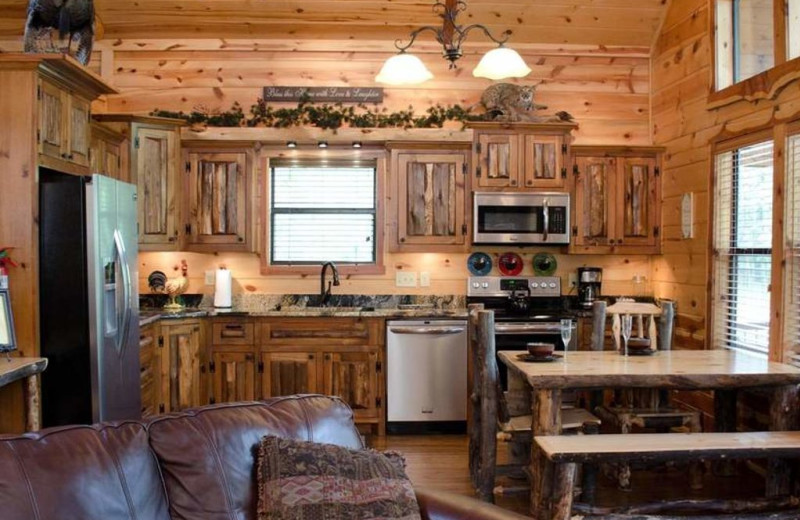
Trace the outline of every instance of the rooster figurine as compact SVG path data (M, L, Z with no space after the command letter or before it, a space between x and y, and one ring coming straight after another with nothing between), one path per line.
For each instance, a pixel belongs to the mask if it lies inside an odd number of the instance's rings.
M165 291L169 296L169 303L163 307L168 310L178 310L183 309L183 305L176 300L177 296L182 295L188 288L189 282L187 276L188 267L185 260L181 260L181 276L176 278L167 280L165 287Z

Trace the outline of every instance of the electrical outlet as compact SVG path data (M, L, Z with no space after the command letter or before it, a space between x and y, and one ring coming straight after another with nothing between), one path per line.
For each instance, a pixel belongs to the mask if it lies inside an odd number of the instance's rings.
M420 287L429 287L431 282L430 276L430 272L426 271L422 271L424 272L420 272L420 276L419 281Z
M205 282L204 280L205 285L210 286L211 286L215 285L215 271L213 270L206 270L205 273Z
M417 273L409 271L396 271L396 287L417 287Z
M577 283L577 274L575 273L569 273L569 287L573 288L576 287Z

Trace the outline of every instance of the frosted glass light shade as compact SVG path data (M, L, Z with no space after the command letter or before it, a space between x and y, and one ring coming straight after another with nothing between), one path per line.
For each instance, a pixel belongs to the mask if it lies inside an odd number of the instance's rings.
M520 78L529 74L531 70L526 64L520 55L512 49L501 46L486 53L473 71L473 76L497 80L514 77L515 78Z
M433 75L419 58L413 55L406 53L401 53L387 59L379 73L376 77L376 82L392 85L409 85L418 84L431 79Z

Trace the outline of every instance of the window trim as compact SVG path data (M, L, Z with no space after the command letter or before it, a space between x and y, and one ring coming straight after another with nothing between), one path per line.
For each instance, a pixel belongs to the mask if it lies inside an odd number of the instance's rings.
M270 240L272 216L270 211L271 205L271 189L272 185L270 161L274 159L283 159L291 158L315 160L324 157L330 159L352 159L357 155L360 159L376 161L375 196L375 262L367 264L337 263L337 269L341 275L376 275L385 274L384 251L386 152L382 149L365 149L355 150L349 148L330 148L326 150L290 150L274 148L262 152L260 179L261 212L260 219L263 229L259 230L259 240L260 270L262 275L319 275L321 264L271 264Z
M719 90L716 89L718 80L717 67L719 60L717 53L717 32L716 21L718 0L711 1L709 20L712 52L711 61L711 91L707 99L707 110L716 109L743 100L750 102L763 99L773 99L791 82L800 78L800 56L787 61L788 31L787 22L788 12L785 1L779 0L773 0L773 50L774 66L768 70Z

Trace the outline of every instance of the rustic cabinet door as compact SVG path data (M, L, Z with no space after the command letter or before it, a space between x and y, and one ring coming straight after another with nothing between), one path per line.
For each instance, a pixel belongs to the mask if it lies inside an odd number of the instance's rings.
M69 101L68 108L68 137L65 141L67 145L66 152L66 158L73 163L85 166L89 166L90 126L91 121L90 110L90 102L83 98L73 95L68 97Z
M523 143L524 165L524 187L536 188L563 189L566 185L566 172L564 168L564 161L563 138L559 136L533 135L523 135L519 137Z
M615 231L614 211L616 194L615 185L617 174L617 159L610 157L577 157L576 162L576 169L575 202L576 214L575 231L573 241L575 246L611 246Z
M248 401L254 400L256 395L255 388L256 369L255 354L251 352L241 352L213 351L212 356L213 369L212 378L212 403Z
M197 323L174 325L162 327L162 334L164 338L164 345L162 353L162 390L165 407L165 411L176 411L206 404L204 397L207 392L203 391L205 378L203 375L204 353L201 347L201 324Z
M142 408L141 407L142 417L146 418L158 414L161 402L160 396L161 370L158 325L150 325L141 328L139 341L141 394Z
M518 135L514 134L480 134L478 140L478 161L476 173L477 186L482 188L499 187L518 187L520 183L519 166Z
M250 186L252 162L250 152L245 150L220 152L190 150L185 153L187 176L187 245L189 250L226 251L248 251L250 244L251 200L253 196Z
M378 351L369 352L326 352L324 355L323 374L324 383L323 394L340 396L354 411L355 416L359 418L377 417L379 407L378 360Z
M262 361L264 368L261 379L261 390L262 398L291 395L301 393L315 393L321 391L321 385L318 385L318 360L319 354L310 352L268 352L262 354Z
M114 132L98 124L92 124L90 128L91 137L90 141L89 164L92 173L99 173L126 182L131 181L128 166L128 141L124 135Z
M401 251L403 246L432 246L425 251L434 251L436 246L464 246L466 242L465 197L466 157L461 153L442 154L428 153L398 153L393 165L396 169L398 206L397 214L398 240Z
M138 221L140 250L164 250L177 247L179 236L177 221L177 200L176 195L177 183L176 175L177 139L175 131L147 128L135 128L134 133L134 151L133 172L138 190Z
M621 203L618 208L620 212L617 218L618 232L617 245L626 246L655 247L660 230L656 223L660 212L659 204L660 198L660 183L656 177L656 162L654 158L624 158L619 161L618 168L618 178L617 197Z
M39 123L37 133L39 145L39 153L45 156L56 159L66 159L64 143L68 133L66 115L68 100L68 96L66 92L56 85L47 81L41 80L38 87L39 107Z

